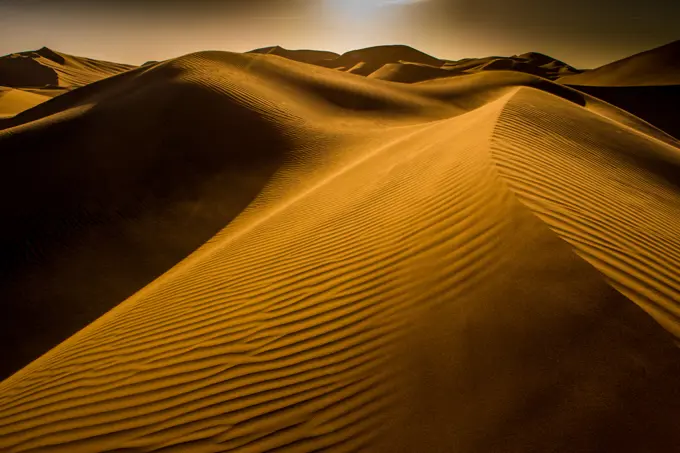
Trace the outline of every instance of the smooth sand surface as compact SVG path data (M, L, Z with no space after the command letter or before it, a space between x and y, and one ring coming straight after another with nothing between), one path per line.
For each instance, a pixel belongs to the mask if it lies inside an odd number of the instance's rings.
M255 53L282 56L282 57L293 60L312 64L316 64L324 61L325 60L335 59L341 56L334 52L311 50L290 50L277 46L272 46L253 50L246 53Z
M0 118L10 117L15 115L18 113L33 107L49 99L47 96L11 88L9 87L0 87Z
M0 196L6 220L0 228L0 248L6 252L0 279L0 343L6 358L0 390L0 451L17 452L491 452L661 452L680 446L680 303L680 142L648 122L595 97L535 75L503 69L409 83L395 83L271 55L203 52L122 73L47 101L0 124ZM397 46L378 59L364 53L340 63L383 67L405 49Z
M645 86L668 85L680 85L680 40L604 65L598 68L575 75L570 75L558 79L560 83L575 85L602 86Z

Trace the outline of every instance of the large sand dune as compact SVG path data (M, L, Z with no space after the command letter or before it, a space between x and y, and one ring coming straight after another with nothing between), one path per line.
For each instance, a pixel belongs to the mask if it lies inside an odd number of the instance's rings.
M680 142L647 121L591 95L532 74L498 68L439 77L453 62L414 61L422 57L397 45L384 55L374 50L345 57L341 71L280 57L281 51L248 53L202 52L125 72L59 96L0 123L0 193L5 219L1 228L0 316L5 376L17 371L0 383L0 450L11 452L268 452L358 451L381 452L671 452L680 442L680 349ZM538 53L516 57L550 66ZM391 65L401 64L419 66L405 71Z

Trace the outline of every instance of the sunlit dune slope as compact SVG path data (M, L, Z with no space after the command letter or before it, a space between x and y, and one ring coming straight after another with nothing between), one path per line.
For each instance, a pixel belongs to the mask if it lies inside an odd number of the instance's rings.
M671 452L680 442L676 419L680 406L680 278L680 147L678 141L638 117L589 95L534 75L500 69L404 84L364 77L271 55L201 52L111 77L46 102L5 121L0 132L0 196L6 221L0 228L0 249L6 250L0 282L0 340L9 358L6 375L34 361L0 383L0 450L11 452L311 452L315 451L426 452Z
M357 68L352 72L359 75L367 76L380 68L386 64L404 62L424 64L431 66L438 67L442 66L445 62L411 47L403 45L393 45L391 46L379 46L356 50L345 53L337 58L324 60L317 63L318 65L329 68L348 70L352 68Z
M273 46L269 47L252 50L246 53L254 53L276 55L296 61L314 64L324 60L334 59L341 56L333 52L313 50L291 50L285 49L279 46Z
M0 87L0 118L13 116L20 112L33 107L47 100L49 97L8 87Z
M680 40L619 60L581 74L566 76L559 79L560 83L575 85L606 86L643 86L666 85L680 85Z
M415 83L423 81L432 80L438 78L451 77L455 75L453 71L440 67L436 67L422 64L410 63L389 63L384 65L375 71L368 75L368 77L388 81L404 83Z
M107 77L132 69L134 66L97 60L65 54L44 47L36 51L20 52L0 57L0 85L12 87L41 87L46 86L71 88L82 86Z

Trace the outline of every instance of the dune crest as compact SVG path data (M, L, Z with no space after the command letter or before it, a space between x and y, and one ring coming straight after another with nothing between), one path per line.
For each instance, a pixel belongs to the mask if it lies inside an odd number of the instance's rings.
M8 87L0 87L0 118L9 118L23 111L31 108L47 100L48 96L21 90L15 89Z
M38 50L16 53L0 57L0 85L18 88L31 87L61 87L70 88L82 86L125 71L134 68L134 66L97 60L69 55L44 47Z
M600 86L646 86L669 85L680 85L680 40L656 48L648 50L577 75L571 75L560 78L559 83L575 85Z

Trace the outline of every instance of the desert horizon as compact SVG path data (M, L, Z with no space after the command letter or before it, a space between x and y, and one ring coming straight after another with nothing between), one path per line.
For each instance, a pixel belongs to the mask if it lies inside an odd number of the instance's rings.
M672 10L657 21L657 34L641 37L648 15L601 5L584 14L579 0L558 20L531 0L445 3L439 0L303 0L103 2L96 5L78 0L24 3L0 0L8 37L0 50L0 128L0 452L221 452L518 453L673 452L680 441L680 40L667 39ZM592 39L625 31L640 37L611 42ZM520 24L547 23L551 29L521 30ZM600 26L603 15L621 22ZM131 56L109 61L106 54ZM211 50L213 46L249 51Z

